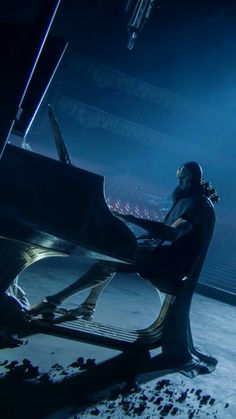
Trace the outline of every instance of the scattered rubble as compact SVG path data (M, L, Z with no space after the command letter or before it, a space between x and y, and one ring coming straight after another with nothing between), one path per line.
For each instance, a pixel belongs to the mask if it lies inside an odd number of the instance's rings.
M162 418L175 416L180 417L185 417L189 419L196 418L202 418L204 412L204 418L217 419L217 410L212 410L215 400L208 394L204 394L202 389L187 388L183 382L178 386L169 380L163 379L156 383L154 389L149 386L144 389L136 383L112 389L109 396L109 401L105 403L105 411L101 403L95 403L99 412L99 417L104 418L109 418L120 412L120 416L115 416L120 418L127 417L141 417L147 419L157 417ZM88 409L78 411L77 419L88 413ZM93 415L94 408L89 413ZM228 402L224 407L228 407ZM208 412L207 407L211 408Z
M108 419L113 417L120 411L122 417L141 417L146 419L156 417L152 415L162 418L174 416L180 417L184 414L187 419L200 418L204 412L204 418L217 419L217 411L214 406L216 400L209 394L204 394L203 390L198 388L187 388L183 381L178 385L167 378L157 381L154 387L149 385L143 387L133 380L128 382L123 386L112 388L102 402L102 398L88 400L91 407L82 406L74 407L72 418L76 419L82 417L83 414L87 415L89 410L90 416L95 416ZM29 359L24 359L20 362L15 360L11 361L5 360L0 363L1 369L6 371L4 376L9 379L22 380L35 380L43 384L49 385L55 383L57 379L62 382L72 375L79 371L87 370L96 367L96 360L90 358L86 360L82 357L78 357L75 361L65 368L58 363L54 363L48 372L41 372L38 366L34 366ZM225 403L224 408L228 408L230 403Z

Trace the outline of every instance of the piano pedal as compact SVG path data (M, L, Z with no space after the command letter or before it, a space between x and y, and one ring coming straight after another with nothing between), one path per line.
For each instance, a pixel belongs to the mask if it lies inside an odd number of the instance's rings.
M60 307L54 308L56 309L52 312L48 312L42 313L41 314L43 321L49 322L54 324L81 319L87 321L92 321L95 310L95 305L91 304L84 303L76 309L68 309Z
M50 321L54 324L61 323L69 321L77 320L81 319L87 321L92 321L93 319L93 315L85 314L82 317L80 314L80 316L70 312L73 310L69 310L63 309L64 313L56 313L59 314L59 315Z
M76 311L62 308L58 308L53 312L47 312L41 313L34 317L35 320L40 320L49 323L54 324L81 319L83 320L90 321L93 319L93 313L91 314L87 313L83 315L79 315L72 312Z
M79 318L80 318L87 321L91 321L95 312L95 304L86 303L82 303L78 308L74 309L66 309L58 307L56 308L55 313L61 315L66 319L71 319L75 320Z

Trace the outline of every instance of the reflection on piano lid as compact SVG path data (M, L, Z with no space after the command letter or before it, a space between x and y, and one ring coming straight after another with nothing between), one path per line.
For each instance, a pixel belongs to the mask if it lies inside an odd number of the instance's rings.
M131 263L135 260L137 246L135 236L121 220L112 215L104 199L104 178L98 175L16 147L8 144L0 161L0 194L2 203L0 213L0 236L29 243L50 249L68 253L82 254L90 257L103 258Z

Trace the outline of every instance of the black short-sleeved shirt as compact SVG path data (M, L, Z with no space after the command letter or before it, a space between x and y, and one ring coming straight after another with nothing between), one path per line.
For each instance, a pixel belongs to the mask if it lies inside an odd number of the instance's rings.
M212 230L214 220L209 218L209 205L204 197L200 195L194 195L180 200L175 203L164 220L164 224L171 226L176 221L181 218L191 222L192 228L190 232L182 236L170 244L165 243L161 244L154 249L150 250L139 249L138 251L136 264L131 268L147 279L155 279L156 282L158 278L162 279L167 277L172 279L174 278L178 279L189 274L198 255L200 255L205 244L205 240L209 240L209 235ZM209 231L206 231L206 219L209 219Z
M196 205L196 206L188 210L179 217L192 223L192 228L190 232L182 236L171 244L170 250L176 263L181 273L182 272L187 275L201 249L201 226L203 214L202 209L200 205Z

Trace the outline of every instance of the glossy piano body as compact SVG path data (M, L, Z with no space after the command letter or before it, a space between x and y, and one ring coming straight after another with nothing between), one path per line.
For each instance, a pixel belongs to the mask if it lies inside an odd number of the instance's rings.
M104 197L104 177L60 162L47 157L30 152L8 144L0 161L0 194L1 198L0 217L0 228L1 246L5 248L7 242L9 247L21 243L25 244L27 248L36 248L45 249L45 255L60 254L68 254L75 253L100 259L117 260L123 262L130 263L134 262L136 251L136 239L132 233L121 220L113 216L106 204Z

